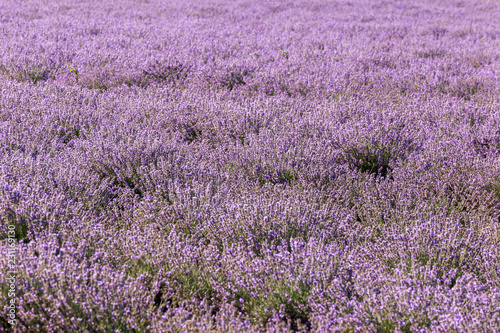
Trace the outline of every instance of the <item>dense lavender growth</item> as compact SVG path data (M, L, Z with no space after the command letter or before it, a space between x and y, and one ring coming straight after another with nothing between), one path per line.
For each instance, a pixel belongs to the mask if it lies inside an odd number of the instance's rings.
M483 0L349 1L183 1L136 0L102 1L5 1L0 2L0 192L1 286L0 331L7 332L273 332L296 331L327 332L459 332L500 331L500 2ZM9 296L8 227L15 228L17 269L15 297ZM10 324L8 303L15 298L16 326Z

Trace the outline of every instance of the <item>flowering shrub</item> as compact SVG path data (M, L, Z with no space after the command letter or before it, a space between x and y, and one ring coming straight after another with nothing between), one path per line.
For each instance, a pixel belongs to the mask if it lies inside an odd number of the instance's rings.
M494 1L293 1L204 0L200 1L4 1L0 5L0 294L0 332L500 332L500 79L500 4Z

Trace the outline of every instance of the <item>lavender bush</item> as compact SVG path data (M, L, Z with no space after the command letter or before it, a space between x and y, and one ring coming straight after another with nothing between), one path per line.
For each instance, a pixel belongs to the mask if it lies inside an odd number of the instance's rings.
M0 193L1 283L0 332L500 332L500 4L495 1L421 0L411 1L204 1L5 1L0 2Z

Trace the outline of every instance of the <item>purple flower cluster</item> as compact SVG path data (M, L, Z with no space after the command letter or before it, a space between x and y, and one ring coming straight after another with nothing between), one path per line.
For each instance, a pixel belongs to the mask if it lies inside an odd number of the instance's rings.
M0 3L0 300L0 332L500 332L500 4L494 1L422 0L411 1L251 1L247 0L159 1L7 1ZM16 245L15 289L10 288L9 238L14 230ZM15 302L15 323L9 316L9 302Z

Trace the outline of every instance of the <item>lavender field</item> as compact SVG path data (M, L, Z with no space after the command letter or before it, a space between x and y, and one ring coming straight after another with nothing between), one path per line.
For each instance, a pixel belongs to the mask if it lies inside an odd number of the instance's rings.
M500 2L484 0L380 0L322 1L206 0L26 1L0 0L0 198L0 332L500 332Z

